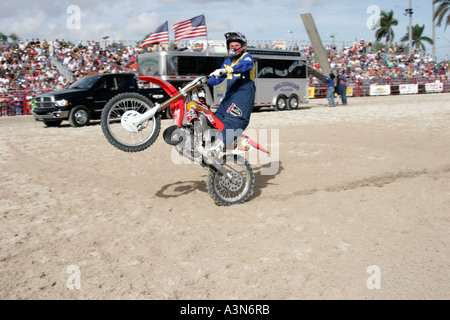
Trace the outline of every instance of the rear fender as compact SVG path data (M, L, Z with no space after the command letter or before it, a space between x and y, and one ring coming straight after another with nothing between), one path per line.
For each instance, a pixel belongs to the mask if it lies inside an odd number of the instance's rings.
M251 146L257 149L258 150L265 152L268 154L270 154L270 152L261 146L256 142L251 139L247 136L243 134L241 134L240 138L245 140Z

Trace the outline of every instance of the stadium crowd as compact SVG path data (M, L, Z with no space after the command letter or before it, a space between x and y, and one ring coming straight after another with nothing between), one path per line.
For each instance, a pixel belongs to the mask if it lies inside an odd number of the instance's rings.
M48 57L48 47L44 44L48 42L33 41L28 42L14 43L0 43L0 92L24 90L36 90L50 88L55 88L64 85L63 80L54 66L52 66Z
M18 42L0 42L0 95L3 102L9 98L8 93L16 91L30 91L37 92L58 90L68 85L68 81L58 70L55 64L51 62L52 56L70 71L74 79L91 74L123 72L137 73L138 67L138 54L142 53L144 49L134 46L127 46L120 43L104 47L97 41L80 42L76 44L57 39L53 41L34 39ZM372 44L362 40L351 45L343 45L341 49L331 44L325 47L330 60L331 68L344 72L348 79L424 78L428 80L434 80L440 77L450 78L450 72L448 62L435 63L430 56L423 55L418 52L413 52L406 54L401 46L393 46L388 53L382 49L375 49ZM288 49L300 51L304 56L309 58L310 65L319 69L313 48L307 44L299 46L293 45ZM166 50L167 46L153 45L145 50ZM271 48L254 41L248 45L260 48ZM311 77L311 84L318 83L317 79ZM184 47L185 50L198 50L198 48ZM281 50L286 48L272 47Z
M51 63L50 57L54 57L72 73L74 79L90 74L114 72L133 72L137 70L136 58L137 50L131 47L122 47L119 43L118 47L111 47L101 50L98 42L91 41L86 45L81 45L81 42L75 45L57 39L51 42L32 39L33 40L16 43L0 43L0 91L35 90L56 90L65 87L68 83L55 65Z
M54 47L53 54L57 60L70 70L75 79L86 75L102 73L116 73L127 72L136 73L138 68L137 59L137 55L143 50L130 46L125 46L120 43L114 46L110 46L103 50L99 42L91 41L84 45L80 42L75 45L68 45L65 41L57 42L61 45Z
M376 79L388 79L397 78L404 79L419 78L434 81L439 78L449 76L449 67L448 62L436 63L431 56L423 55L417 51L413 51L407 54L401 45L392 46L387 53L382 46L378 51L373 47L372 43L366 43L363 39L359 42L355 42L352 46L344 46L340 51L333 45L326 46L326 50L329 57L331 69L336 69L344 72L349 79L365 79L369 80ZM304 50L312 51L312 46Z

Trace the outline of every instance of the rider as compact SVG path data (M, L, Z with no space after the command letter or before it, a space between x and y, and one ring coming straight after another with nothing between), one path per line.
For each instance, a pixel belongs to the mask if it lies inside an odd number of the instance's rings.
M207 83L210 87L221 83L226 77L227 81L227 88L225 96L221 102L215 114L218 119L222 121L224 125L219 138L210 146L203 151L207 155L213 152L222 151L226 147L230 147L235 141L238 136L245 130L249 123L251 114L254 104L256 87L254 83L255 75L255 71L253 57L246 51L247 47L247 39L241 32L229 32L225 34L226 42L229 58L223 63L221 68L211 73Z

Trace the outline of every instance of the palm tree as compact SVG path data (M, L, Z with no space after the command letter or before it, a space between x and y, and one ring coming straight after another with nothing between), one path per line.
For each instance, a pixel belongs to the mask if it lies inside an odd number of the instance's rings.
M11 41L12 39L12 42L15 42L20 41L20 37L16 34L14 33L12 33L8 36Z
M432 5L437 4L439 4L435 12L433 19L436 23L436 26L440 27L446 15L445 27L444 31L449 24L450 26L450 0L434 0Z
M0 32L0 41L2 42L6 42L7 40L7 36L4 34Z
M425 25L419 26L417 23L416 25L412 27L412 46L419 50L419 49L425 52L426 50L425 46L423 42L428 42L429 44L433 44L433 40L430 38L426 36L422 35L425 27ZM407 34L401 38L401 42L408 41L409 39L409 31L407 27Z
M387 52L389 52L390 44L393 41L394 37L394 32L392 28L392 26L394 26L398 25L398 20L394 19L393 15L393 11L388 12L382 11L380 15L379 26L375 33L376 41L380 41L383 38L387 39L386 40Z

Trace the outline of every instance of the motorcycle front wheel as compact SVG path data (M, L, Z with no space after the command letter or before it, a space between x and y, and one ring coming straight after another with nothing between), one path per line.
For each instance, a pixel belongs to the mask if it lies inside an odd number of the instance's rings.
M216 170L210 170L207 177L207 186L208 192L218 206L228 206L243 203L250 197L253 191L255 178L253 171L248 161L243 157L236 155L225 155L223 158L223 166L231 172L232 177L231 179Z
M137 132L131 132L124 127L121 120L123 115L129 112L142 114L154 107L154 103L141 94L135 93L124 93L116 96L109 101L105 106L102 112L101 119L101 128L107 140L115 147L126 152L138 152L146 149L153 144L159 134L161 127L161 120L159 115L157 114L148 120L140 124L137 128Z

